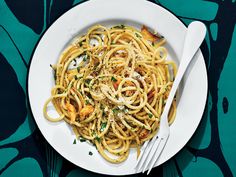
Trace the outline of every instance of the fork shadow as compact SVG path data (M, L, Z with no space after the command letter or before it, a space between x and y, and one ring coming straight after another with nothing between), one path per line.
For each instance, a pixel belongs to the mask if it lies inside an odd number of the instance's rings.
M193 144L195 149L199 149L205 132L206 131L206 127L208 116L207 116L209 109L208 111L208 106L206 106L202 119L196 131L192 137L182 150L181 150L174 156L166 162L163 164L159 166L154 168L148 176L151 177L164 177L162 176L169 177L176 177L183 176L182 172L189 166L191 162L197 162L196 158L187 148ZM139 177L147 177L146 173L140 173L135 176ZM133 177L136 175L130 175L126 177ZM181 168L179 164L179 163L181 163Z
M183 176L182 172L189 166L191 162L197 162L197 158L189 149L194 147L194 148L196 151L202 148L200 147L202 143L205 132L206 133L208 121L209 117L208 118L209 107L207 106L206 105L202 119L197 129L194 134L189 141L182 150L181 150L173 157L162 165L163 169L163 176L173 176L171 177ZM180 165L181 163L181 167Z

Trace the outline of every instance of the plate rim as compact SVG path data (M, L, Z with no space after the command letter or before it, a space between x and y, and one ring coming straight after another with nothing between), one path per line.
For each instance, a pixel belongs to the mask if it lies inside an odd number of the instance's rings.
M73 164L77 167L81 168L87 171L92 173L106 175L117 176L134 175L139 173L137 172L133 173L121 174L103 173L96 171L91 170L86 168L82 166L78 166L75 162L71 161L66 157L64 156L55 148L53 146L47 139L44 135L36 120L32 110L29 93L29 81L31 66L35 52L42 39L49 29L65 14L72 9L83 4L88 2L93 1L93 0L84 0L72 5L69 9L62 13L61 15L54 19L54 21L50 24L47 27L44 31L40 33L40 36L34 46L34 47L31 52L30 58L28 63L26 79L26 99L29 112L28 113L30 114L39 130L40 133L53 150L54 150L61 156L66 160ZM199 50L199 54L202 55L203 59L204 69L206 72L206 95L204 95L204 107L201 111L201 117L195 129L186 143L168 159L160 164L158 166L162 165L170 160L180 152L192 138L198 129L204 115L204 113L206 109L206 105L208 100L209 90L208 71L206 65L205 57L202 52L203 45L202 43ZM141 0L141 1L149 3L155 6L157 6L161 8L165 11L169 13L181 23L186 28L188 27L187 26L182 19L175 15L174 12L163 6L155 3L149 0ZM96 1L103 1L101 0L95 0ZM204 44L205 40L205 38L203 42Z

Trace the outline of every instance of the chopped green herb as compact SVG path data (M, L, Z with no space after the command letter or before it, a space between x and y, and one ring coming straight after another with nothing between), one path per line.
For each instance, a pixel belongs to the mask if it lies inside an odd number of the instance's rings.
M101 123L101 127L100 130L102 133L105 129L107 125L107 122L103 122L105 123Z
M102 103L100 106L100 110L101 108L103 111L104 107Z
M114 114L117 114L119 110L118 108L115 108L112 110Z
M89 100L85 100L85 104L87 105L90 104Z
M74 76L75 80L77 80L78 79L77 75Z
M80 66L78 66L77 69L78 72L80 72Z
M124 29L125 27L126 26L122 24L120 25L115 26L112 28L120 29Z
M111 45L117 44L115 42L111 42Z
M92 156L94 154L90 151L89 150L89 155Z
M50 64L50 67L53 69L54 73L53 72L54 76L54 80L56 81L57 77L56 72L56 68L52 67L54 66Z
M82 41L80 41L79 44L79 46L82 46Z
M112 76L111 79L111 81L116 82L117 82L117 79L116 78Z
M74 139L73 144L76 144L76 139Z
M106 114L104 110L103 109L102 114L103 117L107 115Z
M88 84L91 82L91 79L85 79L85 83Z
M136 37L141 38L142 36L137 33L135 33L135 35Z
M148 114L149 118L152 118L153 116L153 114L149 113Z
M84 55L83 58L84 63L86 61L88 60L86 59L89 59L88 55Z
M54 80L56 81L57 80L56 69L54 72Z
M97 140L100 144L101 141L101 137L100 139L97 135L95 138L95 140Z
M93 129L92 134L93 137L94 135L95 137L96 133Z
M92 99L92 98L91 94L88 94L87 97L91 99Z
M80 137L80 142L87 142L85 141L87 140L82 137Z

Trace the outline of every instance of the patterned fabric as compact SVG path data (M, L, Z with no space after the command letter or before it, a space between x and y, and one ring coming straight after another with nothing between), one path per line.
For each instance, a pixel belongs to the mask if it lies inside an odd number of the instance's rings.
M28 109L26 84L27 72L32 52L38 40L43 33L50 25L55 20L63 13L78 3L80 3L80 0L23 0L19 1L9 0L0 0L0 7L0 111L0 177L7 177L15 176L20 177L32 176L37 177L53 177L60 176L73 177L77 176L84 177L86 176L93 177L105 176L89 172L74 165L63 158L47 143L39 131ZM236 97L235 93L236 87L234 76L235 76L236 60L236 4L235 0L193 0L189 1L185 0L152 0L153 3L159 4L173 13L186 24L194 20L200 20L206 24L208 31L206 38L202 46L202 51L204 55L208 71L209 83L209 90L208 99L202 121L195 134L188 143L177 155L161 166L154 169L150 176L160 177L183 176L188 176L195 177L202 176L207 177L236 176L236 143L235 138L236 130L235 126L236 122ZM144 174L130 175L136 177L146 176Z

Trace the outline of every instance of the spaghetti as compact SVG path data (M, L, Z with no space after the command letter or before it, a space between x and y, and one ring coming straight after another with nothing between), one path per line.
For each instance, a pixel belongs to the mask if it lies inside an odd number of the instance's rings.
M152 33L143 25L141 31L129 26L120 25L109 28L99 25L95 25L88 30L87 34L76 38L62 53L57 63L51 67L55 70L55 85L51 91L51 96L45 103L43 112L46 119L53 122L64 120L72 126L76 135L89 141L96 145L98 152L108 161L114 163L119 163L127 159L131 147L136 147L139 154L139 149L142 144L153 137L158 130L161 115L175 76L177 68L174 62L167 59L167 50L162 46L166 43L164 37ZM48 105L51 101L59 115L57 118L50 117L47 110ZM176 113L176 102L174 99L169 115L169 123L173 123Z

